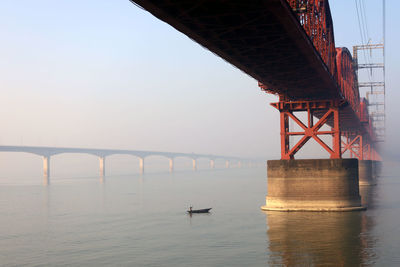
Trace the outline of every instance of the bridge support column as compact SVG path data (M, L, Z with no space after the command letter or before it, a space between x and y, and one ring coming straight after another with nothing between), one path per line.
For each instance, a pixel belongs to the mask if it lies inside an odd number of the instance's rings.
M382 171L382 161L374 160L372 160L372 164L373 176L374 181L376 181L376 180L380 175Z
M374 177L374 170L373 161L371 160L359 160L359 185L362 186L376 185L376 183Z
M43 172L44 184L47 185L50 183L50 156L43 156Z
M169 161L169 171L172 173L174 169L174 163L173 158L170 158Z
M197 169L197 160L196 159L192 159L193 170L196 171Z
M294 155L312 138L329 153L331 159L337 159L341 158L341 137L339 125L339 113L340 103L336 100L301 101L288 101L280 100L280 102L270 104L274 107L279 110L280 114L281 149L281 159L294 159ZM289 126L289 119L293 120L303 131L296 132L290 131ZM330 147L323 141L319 137L319 135L332 135L332 146ZM307 112L307 121L305 125L293 112ZM290 144L290 136L302 136L300 140L291 147ZM321 127L327 124L328 121L332 121L330 131L320 131ZM314 115L320 118L317 123L314 124Z
M139 158L139 164L140 174L144 174L144 158Z
M210 168L213 169L215 168L215 161L216 160L212 159L210 161Z
M105 156L101 157L99 157L99 171L100 177L105 177L105 167L106 169L105 162Z
M271 160L267 162L268 186L268 194L266 198L266 205L261 208L264 210L289 211L349 211L366 209L361 204L361 199L359 193L358 170L358 159L311 159L309 160Z

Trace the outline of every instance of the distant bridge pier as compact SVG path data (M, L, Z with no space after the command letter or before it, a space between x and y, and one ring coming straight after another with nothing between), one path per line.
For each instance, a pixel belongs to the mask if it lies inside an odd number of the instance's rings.
M169 158L169 171L171 174L174 170L174 162L173 158Z
M192 164L194 172L195 171L197 170L197 160L196 159L192 159Z
M104 156L100 156L99 159L99 171L100 177L105 177L105 172L106 168L105 163L106 163L105 161L106 157Z
M380 175L382 171L382 161L378 160L372 160L372 167L373 175L372 175L374 180L377 181L374 179L377 179Z
M374 144L367 135L364 134L360 131L342 131L344 139L342 142L342 155L347 151L351 152L349 157L358 159L359 186L367 186L376 185L376 177L374 169L376 154L372 152L375 151Z
M215 160L214 159L210 159L210 168L213 169L215 168Z
M139 164L140 174L144 174L144 169L145 171L144 166L144 158L139 158Z
M376 185L376 181L374 175L374 169L373 171L374 165L374 161L370 160L359 160L358 165L359 163L359 185L361 186L365 186Z
M50 156L43 156L43 174L44 184L47 185L50 183Z

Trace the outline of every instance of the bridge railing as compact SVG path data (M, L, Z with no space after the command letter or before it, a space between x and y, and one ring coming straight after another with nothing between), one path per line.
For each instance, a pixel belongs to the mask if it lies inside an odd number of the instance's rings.
M301 24L325 63L333 77L336 77L336 54L334 38L332 17L331 16L328 0L287 0L292 9L297 15Z

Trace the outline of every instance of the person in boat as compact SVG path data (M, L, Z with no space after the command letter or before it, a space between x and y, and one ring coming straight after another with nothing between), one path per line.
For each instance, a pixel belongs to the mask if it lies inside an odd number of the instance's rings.
M192 212L192 207L191 205L189 209L190 213Z

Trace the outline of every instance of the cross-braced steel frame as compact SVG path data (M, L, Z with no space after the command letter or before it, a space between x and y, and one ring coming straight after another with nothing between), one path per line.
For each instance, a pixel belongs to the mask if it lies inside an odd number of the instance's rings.
M280 114L281 148L281 159L294 159L295 154L312 138L330 154L330 158L334 159L341 158L341 136L339 124L339 117L340 101L336 100L317 100L313 101L281 101L270 104L274 107L279 110ZM289 128L289 118L293 120L303 131L291 131ZM307 122L303 123L293 112L307 112ZM330 135L332 138L332 146L327 145L319 136L321 135ZM289 136L301 136L301 139L292 146L291 146ZM332 126L330 131L321 131L322 126L327 125L328 120L332 121ZM314 116L317 112L319 119L315 124L314 120Z

